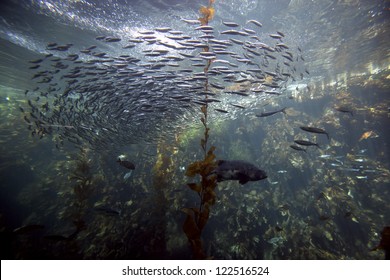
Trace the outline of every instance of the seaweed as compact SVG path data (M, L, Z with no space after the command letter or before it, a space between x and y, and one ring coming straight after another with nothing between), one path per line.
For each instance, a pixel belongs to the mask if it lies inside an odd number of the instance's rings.
M183 208L182 210L186 215L186 216L183 226L183 230L187 237L192 249L194 259L206 259L207 255L204 251L201 236L203 230L208 221L210 214L210 207L215 204L216 196L215 189L217 185L217 177L213 173L213 172L217 166L216 157L214 153L216 147L212 146L208 149L209 133L210 129L208 126L208 104L200 106L202 115L200 120L204 128L204 137L199 141L204 155L203 160L195 161L188 166L186 172L186 176L191 177L198 175L202 178L199 183L189 183L187 184L189 188L197 193L200 199L199 207ZM204 17L198 18L202 25L207 25L209 21L214 17L215 10L212 6L215 0L210 0L207 7L201 7L200 12ZM203 71L207 74L212 60L209 59ZM206 93L208 90L208 79L206 79L204 87ZM210 47L206 46L203 50L208 51ZM205 99L209 98L206 94Z
M71 235L72 239L76 237L78 233L86 228L85 218L86 212L89 207L88 200L93 193L94 189L92 182L93 177L91 172L90 161L88 160L87 153L86 149L81 148L79 156L75 163L75 167L70 175L70 179L74 181L73 192L75 196L75 200L72 205L71 216L73 224L76 226L76 230L74 234Z

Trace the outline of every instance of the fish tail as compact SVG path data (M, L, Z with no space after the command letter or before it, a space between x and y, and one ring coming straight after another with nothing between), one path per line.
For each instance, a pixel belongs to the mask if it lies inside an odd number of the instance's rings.
M285 108L281 109L281 113L282 111L285 115L286 113L286 111L284 111L288 108L287 107L283 107Z

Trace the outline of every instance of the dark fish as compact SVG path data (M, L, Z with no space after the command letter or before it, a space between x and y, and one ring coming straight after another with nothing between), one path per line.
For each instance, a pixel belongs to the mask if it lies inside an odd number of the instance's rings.
M243 109L245 109L245 107L240 105L231 103L230 105L231 105L238 108Z
M390 260L390 226L385 226L387 227L384 227L381 233L381 239L379 245L372 249L371 251L375 251L376 250L381 249L385 251L385 258L386 260Z
M316 143L304 140L294 140L294 142L300 145L307 146L317 146L319 149L320 147L318 143Z
M258 168L254 165L248 162L239 160L218 160L218 166L213 173L217 175L217 181L219 182L227 180L239 180L239 184L245 184L249 181L256 181L261 180L267 178L266 172Z
M283 231L283 228L277 225L276 224L275 229L277 232Z
M106 42L118 42L122 40L120 38L108 37L107 37L103 40Z
M276 111L268 112L261 113L260 115L258 114L255 115L258 117L265 117L273 115L277 113L282 112L285 114L286 114L285 109L288 107L285 107L281 109Z
M132 162L128 161L124 161L119 158L118 158L117 162L124 167L128 169L134 170L135 169L135 165Z
M324 129L313 127L309 127L301 126L300 128L305 131L313 133L321 134L325 134L327 136L328 140L330 140L329 135Z
M67 237L60 235L48 235L43 237L44 239L56 242L63 241L67 241L71 240Z
M294 145L290 145L291 148L298 151L302 151L306 152L306 150L298 146Z
M221 109L216 108L213 110L223 113L230 113L228 111Z
M95 207L94 210L99 213L107 216L118 216L122 213L119 211L111 208L105 207Z
M331 219L331 217L329 216L324 215L320 215L319 219L322 221L325 221Z
M35 64L37 64L43 61L43 59L37 59L35 60L31 60L28 62Z
M352 117L353 115L353 114L352 110L346 107L340 106L339 107L335 107L335 110L343 113L347 113L351 114Z
M28 225L17 228L13 230L13 233L16 234L27 234L31 233L35 231L44 229L44 227L43 225L35 224L31 224L33 225Z

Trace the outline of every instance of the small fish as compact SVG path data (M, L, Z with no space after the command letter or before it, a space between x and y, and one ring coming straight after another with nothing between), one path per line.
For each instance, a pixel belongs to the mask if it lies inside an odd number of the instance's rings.
M230 22L222 21L222 22L225 26L232 27L237 27L240 25L234 22Z
M135 169L135 165L131 162L129 161L121 160L119 157L117 161L117 162L124 167L128 169L134 170Z
M353 115L353 111L350 109L346 107L340 106L334 108L335 110L343 113L347 113L351 114L352 117Z
M262 27L262 24L259 22L255 20L249 20L248 19L247 24L250 23L252 23L259 27Z
M367 179L368 179L368 176L356 176L356 178L360 180Z
M327 154L322 154L324 155L320 155L319 158L326 159L331 157L331 155Z
M187 23L193 25L198 24L201 22L197 19L193 20L191 19L187 19L181 18L181 20Z
M231 105L238 108L243 109L245 109L245 107L240 105L231 103L230 105Z
M277 113L282 112L285 114L286 114L285 109L288 107L285 107L281 109L276 111L268 112L264 112L259 115L260 114L256 114L257 117L265 117L273 115Z
M13 233L16 234L27 234L31 233L35 231L44 229L44 227L43 225L35 224L30 224L32 225L28 225L17 228L13 230Z
M319 144L312 142L304 140L294 140L294 142L300 145L307 146L318 146L316 147L320 148Z
M313 133L321 134L325 134L327 137L329 141L329 138L330 140L329 135L325 130L320 128L312 127L301 126L300 128L305 131Z
M43 59L38 59L34 60L30 60L29 63L37 64L43 61Z
M379 135L373 131L366 131L368 132L364 132L359 139L359 141L360 141L370 138L375 138L379 137Z
M133 170L130 170L129 172L124 175L123 179L126 181L131 177Z
M121 41L121 38L109 37L107 37L103 40L106 42L117 42Z
M97 213L107 216L119 216L121 213L121 211L118 211L118 210L107 207L95 207L94 209Z
M290 145L291 148L298 151L302 151L306 152L306 150L298 146L294 145Z
M214 108L214 110L222 113L230 113L227 111L222 109Z

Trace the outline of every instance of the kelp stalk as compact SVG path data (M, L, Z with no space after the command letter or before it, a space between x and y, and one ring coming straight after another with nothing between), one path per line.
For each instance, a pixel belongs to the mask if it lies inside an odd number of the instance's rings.
M192 251L193 249L194 258L199 259L203 259L208 258L204 251L201 238L201 234L209 218L210 208L215 202L216 195L215 190L217 183L216 175L211 175L217 166L214 152L216 147L212 146L209 150L207 145L209 137L208 116L208 101L206 104L201 106L202 117L200 119L204 127L204 136L200 142L204 155L203 160L194 162L189 165L186 172L186 176L193 177L197 175L201 176L201 183L189 183L188 185L193 191L197 192L200 198L200 203L198 208L194 207L181 209L187 215L183 227L183 229L191 245ZM200 12L202 16L199 20L202 25L208 25L209 21L213 18L216 10L212 6L215 0L209 0L209 5L206 7L201 7ZM206 75L205 88L205 92L208 93L208 81L207 74L212 61L213 60L209 59L204 69ZM209 51L209 45L202 50ZM206 93L206 101L208 97Z

